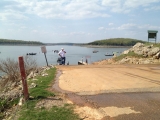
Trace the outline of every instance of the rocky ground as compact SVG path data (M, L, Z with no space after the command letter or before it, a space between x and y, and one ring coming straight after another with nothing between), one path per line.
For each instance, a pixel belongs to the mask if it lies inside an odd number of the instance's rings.
M113 64L159 64L160 62L160 49L159 47L155 47L152 45L147 45L149 46L142 44L144 43L138 43L131 48L127 50L122 53L124 55L125 55L127 56L122 59L118 61L115 61L114 57L116 56L113 56L113 58L105 60L99 61L92 64L97 65ZM139 57L129 56L126 55L130 52L133 52L138 55L139 55Z

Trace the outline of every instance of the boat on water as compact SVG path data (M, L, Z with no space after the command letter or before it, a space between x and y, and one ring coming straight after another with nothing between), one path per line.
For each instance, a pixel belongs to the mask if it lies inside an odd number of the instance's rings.
M106 53L105 56L114 56L114 54L110 54Z
M53 50L55 51L51 50L55 53L56 53L60 52L57 50Z
M87 63L82 61L78 61L78 65L87 65Z
M38 53L27 53L27 55L36 55Z
M99 51L95 50L94 49L93 53L97 53Z

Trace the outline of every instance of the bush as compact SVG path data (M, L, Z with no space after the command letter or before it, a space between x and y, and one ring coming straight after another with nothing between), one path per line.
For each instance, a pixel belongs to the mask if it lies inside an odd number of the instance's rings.
M1 88L6 86L5 85L9 82L14 83L12 82L16 82L16 83L20 81L21 79L19 67L18 61L14 61L16 60L10 58L6 58L6 60L1 59L0 62L0 72L4 72L2 73L6 74L7 77L4 79L0 81L0 84ZM37 63L35 59L32 58L34 57L28 56L24 56L24 61L26 73L26 76L30 74L30 72L37 69Z
M5 60L1 59L0 62L0 71L4 73L9 77L7 78L13 82L18 79L20 75L19 71L18 62L13 59L8 58Z

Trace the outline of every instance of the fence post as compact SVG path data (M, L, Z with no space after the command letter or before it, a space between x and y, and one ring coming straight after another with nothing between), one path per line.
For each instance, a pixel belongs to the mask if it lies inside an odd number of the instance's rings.
M23 92L25 100L28 100L29 96L27 83L26 79L26 75L25 70L23 57L21 57L23 56L19 57L19 64L20 70L22 81L23 88Z

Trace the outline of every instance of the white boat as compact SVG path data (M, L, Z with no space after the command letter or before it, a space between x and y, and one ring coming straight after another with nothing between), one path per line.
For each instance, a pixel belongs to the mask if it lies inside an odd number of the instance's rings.
M86 62L78 61L78 65L87 65L87 63Z
M114 52L113 54L110 54L106 53L105 56L114 56Z

